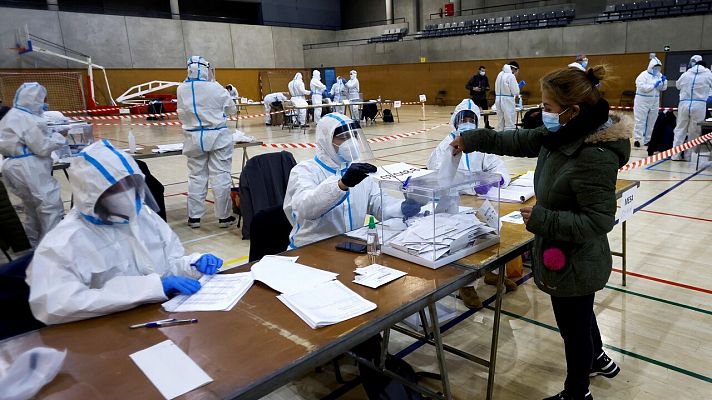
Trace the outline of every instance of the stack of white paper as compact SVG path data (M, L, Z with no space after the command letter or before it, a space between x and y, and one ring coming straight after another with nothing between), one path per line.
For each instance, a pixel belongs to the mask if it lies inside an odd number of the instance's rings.
M319 284L336 279L339 274L310 267L291 261L274 258L263 259L253 265L251 269L253 278L262 282L279 292L285 294L291 294L300 292L307 288L313 287Z
M391 268L377 264L373 264L366 267L358 268L355 270L356 276L353 282L365 286L375 289L380 286L406 275L407 273Z
M377 308L376 304L366 300L335 279L293 294L283 294L277 297L282 302L303 320L313 329L326 326L347 320L371 311Z
M249 272L244 273L205 275L200 279L201 288L198 292L192 295L179 295L161 305L168 312L211 311L227 311L231 310L250 288L253 282L252 274Z
M381 245L386 241L390 241L392 237L398 234L408 227L404 222L402 218L392 218L377 224L377 229ZM361 240L365 242L367 238L368 225L346 233L345 235L352 238Z
M487 199L510 203L524 203L535 195L533 179L534 175L534 171L528 171L527 173L512 181L508 187L503 189L492 188L485 194L479 196Z
M170 144L156 145L156 148L152 149L153 154L154 153L161 153L177 151L182 151L183 147L183 143L172 143L174 144Z

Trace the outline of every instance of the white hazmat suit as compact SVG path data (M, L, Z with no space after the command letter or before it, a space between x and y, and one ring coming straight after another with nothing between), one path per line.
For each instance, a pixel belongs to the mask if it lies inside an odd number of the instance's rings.
M308 105L305 96L311 94L311 92L306 90L302 77L302 73L296 73L294 78L288 85L288 87L291 98L292 103L297 107L307 107ZM301 126L305 126L306 122L307 108L299 108L298 111L298 121Z
M350 73L350 77L349 81L345 84L347 92L348 100L352 102L357 102L361 100L360 96L360 85L359 81L357 77L357 71L351 69ZM351 110L352 118L357 121L360 121L359 106L357 105L351 105Z
M330 93L333 99L334 103L341 103L343 100L345 95L347 94L345 85L344 85L343 78L339 77L338 76L336 82L331 86ZM333 108L334 112L345 114L345 106L334 105Z
M73 159L69 171L75 205L64 220L40 243L28 268L26 281L30 288L29 303L35 318L47 324L56 324L100 316L132 308L143 303L166 301L161 278L172 275L199 278L202 274L190 265L199 259L201 254L186 255L178 237L156 213L143 203L144 190L136 190L136 216L128 221L111 223L97 212L97 205L101 195L118 182L134 181L142 185L144 177L133 158L115 148L105 138L89 146Z
M377 181L369 176L356 186L344 191L339 187L338 182L349 167L339 157L332 141L336 129L344 125L353 124L353 120L340 113L331 113L324 116L316 127L316 137L317 153L314 158L300 162L291 171L284 203L284 211L293 228L290 234L290 248L295 248L362 227L367 213L380 217L380 206L381 202L380 191ZM395 217L402 216L400 209L400 201L395 201L383 212L388 216Z
M326 89L326 85L321 82L320 72L314 69L312 78L310 82L310 86L312 105L316 106L322 104L322 92ZM314 109L314 122L317 123L321 117L322 112L322 108L318 107Z
M674 138L673 147L677 146L683 143L686 139L691 140L696 138L700 135L701 129L698 123L704 121L706 112L707 99L712 93L712 72L708 69L701 65L695 65L686 71L676 82L676 86L679 91L680 99L678 107L677 123L674 132ZM677 160L681 159L681 152L672 157Z
M653 128L658 115L660 103L660 93L667 89L667 80L663 80L663 75L654 71L654 67L662 65L657 58L652 58L649 62L647 69L639 74L635 81L636 87L636 94L634 100L634 116L635 120L634 133L634 140L640 143L647 144L650 140Z
M287 101L288 99L284 94L280 92L275 92L277 93L272 93L265 96L263 100L264 107L265 113L265 124L270 125L271 123L271 115L269 114L271 111L271 104L278 101L281 102Z
M511 130L515 129L516 117L516 110L515 97L520 94L520 89L518 84L509 64L505 64L495 80L495 103L498 120L496 128L497 131Z
M463 153L458 169L462 171L471 172L490 172L499 174L503 180L502 188L508 186L510 181L510 176L503 160L496 155L477 152ZM459 135L455 120L460 112L468 110L474 112L479 122L480 118L480 108L469 99L464 99L455 109L451 117L451 124L453 131L441 141L439 145L432 152L427 162L427 168L430 170L438 170L446 159L452 158L452 148L450 145L455 138ZM464 194L475 195L474 189L470 189L463 192Z
M52 151L62 148L67 141L61 134L48 128L47 122L43 115L44 103L47 93L46 89L37 82L23 83L18 89L12 107L0 122L0 152L6 159L2 166L3 181L6 187L23 202L25 211L25 221L24 228L31 245L35 248L45 234L58 224L62 218L64 211L59 183L51 176L53 162L51 156Z
M188 59L188 79L177 87L177 109L185 137L183 152L186 157L189 171L188 194L188 218L199 219L205 214L205 201L208 190L208 181L210 177L215 200L215 216L220 220L228 219L232 214L230 193L232 158L234 145L231 131L226 127L227 117L236 112L236 106L229 94L219 83L208 80L209 64L203 57L193 56Z

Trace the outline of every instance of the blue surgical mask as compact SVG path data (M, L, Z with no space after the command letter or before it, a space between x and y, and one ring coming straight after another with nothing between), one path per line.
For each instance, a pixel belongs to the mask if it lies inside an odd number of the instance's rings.
M654 67L652 70L652 75L654 75L655 76L660 74L661 72L661 68L659 67Z
M544 124L548 131L553 132L557 132L562 126L560 123L560 115L569 110L567 109L561 112L562 113L557 113L542 111L542 119Z
M584 69L587 68L588 64L588 60L583 60L585 61L581 61L580 64Z
M43 111L47 111L49 110L49 106L48 103L43 103L42 105L42 109Z
M469 122L463 122L458 125L457 132L461 133L467 131L477 129L477 125L475 123Z

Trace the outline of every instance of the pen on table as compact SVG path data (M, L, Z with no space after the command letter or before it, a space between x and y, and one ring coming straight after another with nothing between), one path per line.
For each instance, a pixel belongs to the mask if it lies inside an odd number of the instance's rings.
M197 323L199 319L194 318L190 319L185 319L181 320L175 319L170 319L148 322L129 326L130 329L141 328L143 327L148 328L160 327L177 325L190 324Z

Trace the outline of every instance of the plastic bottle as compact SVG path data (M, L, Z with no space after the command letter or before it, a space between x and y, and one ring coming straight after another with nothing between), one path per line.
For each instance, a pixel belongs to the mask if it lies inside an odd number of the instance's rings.
M128 138L129 149L129 153L134 154L136 151L136 144L135 137L133 134L131 129L129 129Z
M523 101L522 96L519 96L518 107L519 109L523 109Z
M375 257L380 256L381 252L380 242L374 218L373 216L370 216L367 233L367 252L369 256L371 262L375 262Z

